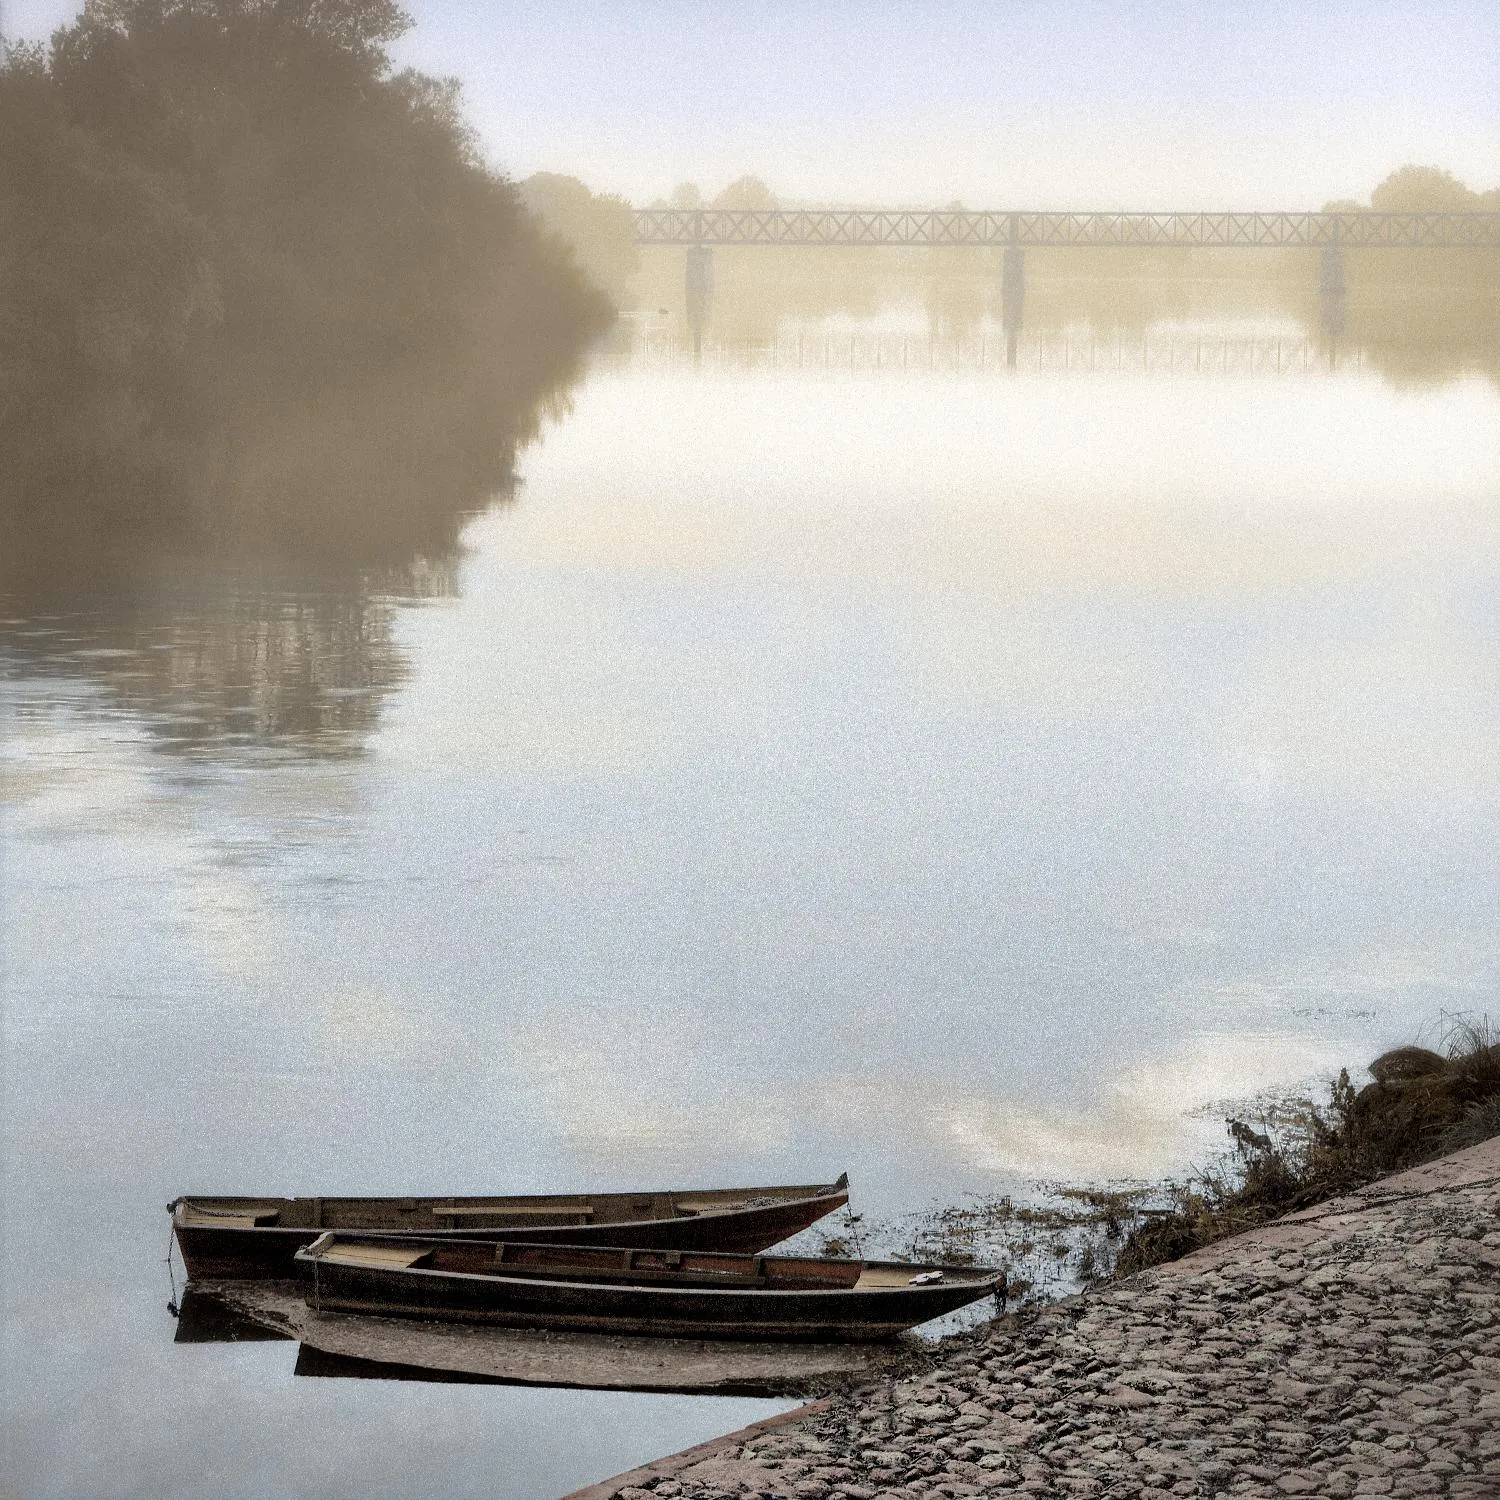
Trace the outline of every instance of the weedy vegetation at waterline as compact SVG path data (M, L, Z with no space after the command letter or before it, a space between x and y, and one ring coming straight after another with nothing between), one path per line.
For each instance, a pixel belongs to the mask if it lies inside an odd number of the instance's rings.
M1373 1081L1356 1091L1346 1069L1332 1085L1326 1105L1300 1099L1267 1111L1254 1120L1228 1120L1235 1151L1226 1166L1171 1189L1168 1209L1145 1218L1128 1234L1110 1271L1116 1278L1180 1257L1209 1244L1359 1188L1389 1173L1403 1170L1500 1134L1500 1033L1486 1021L1455 1026L1442 1053L1411 1045L1388 1052L1369 1065Z
M866 1246L899 1259L1004 1265L1008 1273L1010 1305L1041 1303L1175 1259L1219 1240L1365 1186L1379 1178L1500 1135L1500 1032L1486 1021L1456 1024L1437 1051L1408 1045L1388 1052L1370 1064L1371 1083L1356 1089L1345 1069L1331 1085L1326 1101L1284 1098L1226 1123L1232 1146L1220 1159L1181 1182L1038 1187L1033 1201L983 1197L864 1227ZM860 1247L842 1231L823 1238L827 1253L852 1253Z

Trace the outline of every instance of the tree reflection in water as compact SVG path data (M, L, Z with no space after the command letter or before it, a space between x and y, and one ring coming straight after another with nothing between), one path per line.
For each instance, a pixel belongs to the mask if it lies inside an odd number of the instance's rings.
M384 696L404 677L405 664L393 638L393 617L401 605L454 592L453 560L417 560L399 573L295 578L282 571L179 563L121 591L81 600L65 612L9 618L0 629L0 641L14 669L27 677L85 677L107 690L107 714L124 713L142 725L152 743L171 754L236 759L275 755L338 757L359 753L376 724Z
M38 539L8 558L0 649L20 676L87 678L107 690L108 713L123 712L139 722L155 745L172 754L342 756L359 753L377 721L383 698L405 673L392 625L400 607L454 594L461 528L473 513L511 497L514 450L563 399L556 393L496 432L492 411L471 414L431 389L391 389L340 410L304 410L225 440L234 455L217 480L232 520L217 543L176 550L163 538L103 535L85 526Z

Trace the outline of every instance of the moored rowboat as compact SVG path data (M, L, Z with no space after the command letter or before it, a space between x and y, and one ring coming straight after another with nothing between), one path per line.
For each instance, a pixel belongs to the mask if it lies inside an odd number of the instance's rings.
M181 1197L169 1205L177 1241L189 1278L227 1280L292 1277L296 1252L330 1229L439 1238L540 1243L605 1244L632 1247L755 1253L792 1236L847 1202L847 1175L830 1184L620 1193L494 1197L367 1197L317 1198Z
M994 1269L921 1266L900 1263L615 1247L448 1240L423 1241L334 1232L297 1251L308 1302L317 1311L679 1338L785 1339L826 1342L879 1340L997 1292L1003 1294L1004 1274Z

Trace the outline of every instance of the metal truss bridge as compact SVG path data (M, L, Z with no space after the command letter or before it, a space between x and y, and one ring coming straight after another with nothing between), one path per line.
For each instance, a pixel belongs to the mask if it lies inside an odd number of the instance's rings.
M1033 248L1049 247L1310 248L1455 248L1500 249L1500 213L1128 213L998 212L955 210L768 210L652 208L633 210L633 237L637 244L675 245L890 246Z

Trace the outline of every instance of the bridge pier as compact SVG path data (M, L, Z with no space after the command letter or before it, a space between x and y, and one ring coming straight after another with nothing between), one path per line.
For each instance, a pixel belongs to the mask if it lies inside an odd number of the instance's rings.
M1330 368L1336 365L1338 339L1345 330L1346 292L1344 253L1342 245L1336 239L1323 247L1320 253L1319 278L1319 306L1321 327L1328 339Z
M1025 296L1025 250L1017 244L1009 244L1004 251L1001 282L1002 298L1002 325L1006 339L1006 360L1008 368L1016 369L1018 338L1022 328Z
M695 360L701 357L702 331L707 322L714 290L713 255L710 246L695 244L689 246L686 253L685 284L685 296L688 325L691 333Z

